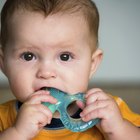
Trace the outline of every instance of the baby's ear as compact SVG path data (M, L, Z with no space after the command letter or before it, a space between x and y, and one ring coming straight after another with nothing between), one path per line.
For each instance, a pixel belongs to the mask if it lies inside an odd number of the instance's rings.
M102 60L103 56L103 51L101 49L97 49L94 53L93 51L92 58L91 66L90 77L89 78L93 77L92 76L92 74L93 76L96 71Z

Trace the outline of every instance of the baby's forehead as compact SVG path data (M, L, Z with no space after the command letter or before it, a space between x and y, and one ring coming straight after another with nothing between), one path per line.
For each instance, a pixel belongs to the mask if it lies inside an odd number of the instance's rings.
M25 40L25 42L29 42L34 46L39 46L42 44L39 42L37 42L38 38L42 38L45 37L47 41L46 46L58 46L58 43L64 50L65 46L69 46L69 48L73 49L74 43L76 43L71 40L78 40L80 33L83 34L83 39L84 39L88 38L89 42L90 45L92 50L95 48L95 37L91 37L90 33L88 31L88 27L84 19L82 15L81 18L75 14L75 15L64 14L60 14L50 15L46 17L40 13L36 12L26 11L18 11L13 17L13 24L10 24L10 27L12 32L11 33L17 36L16 39L18 40ZM52 23L54 26L50 26L50 24L44 22L46 24L43 24L43 21L51 20L52 21L54 20L57 19L55 23ZM43 30L45 35L39 36L39 34L37 34L34 32L39 30ZM63 25L64 26L60 26L61 27L61 31L59 30L60 31L56 33L55 30L56 26L60 27L59 26L59 25ZM63 29L69 26L68 30L70 30L69 32L65 33L65 37L63 33L68 31ZM77 21L76 26L75 28L69 28L75 26L71 25L76 23ZM51 30L50 34L48 34L46 33L50 30ZM74 23L70 24L71 22L72 19L74 22ZM44 26L45 25L49 28L43 28ZM54 37L52 39L51 35L52 33ZM67 33L71 32L74 34L69 34ZM40 24L40 22L42 19L42 24ZM81 27L80 29L78 28ZM62 34L62 39L61 37ZM62 17L62 21L61 19ZM68 22L67 20L68 18ZM32 35L32 39L31 37Z
M20 13L15 14L12 21L13 21L10 25L11 31L14 35L17 34L17 40L20 36L21 37L20 40L24 38L26 40L30 40L34 39L35 40L42 39L42 37L45 37L48 42L47 43L50 41L51 43L53 40L53 44L56 41L62 42L65 41L70 42L69 45L72 41L74 42L78 41L81 37L82 38L81 41L85 40L86 38L90 38L90 35L88 27L85 21L82 16L73 15L65 14L60 14L50 15L46 17L40 13L27 11L23 12L23 11L18 12Z
M73 17L75 16L80 17L84 21L85 25L89 32L88 37L94 39L98 40L98 11L95 5L88 0L83 0L79 1L75 0L71 3L70 4L68 0L61 1L67 5L56 6L54 9L51 10L47 8L49 7L43 7L46 9L39 8L37 5L33 7L29 3L29 5L26 3L30 2L27 0L28 2L20 1L20 5L14 6L14 4L13 3L9 1L13 7L13 11L8 13L5 19L4 15L3 13L4 21L2 24L2 43L4 47L9 37L10 31L13 27L11 23L15 23L15 19L17 19L21 17L22 15L26 16L26 14L29 18L29 13L33 13L40 14L44 19L51 15L57 15L62 16L68 14L66 15L70 15ZM86 7L84 3L88 3L88 5ZM81 31L85 30L84 29L82 26ZM35 1L35 3L38 3L40 1ZM18 28L15 25L14 29ZM73 3L77 3L76 5ZM49 12L46 10L50 10ZM17 0L13 1L15 2ZM33 16L32 14L31 17ZM51 1L50 2L51 4ZM73 5L75 6L72 6Z

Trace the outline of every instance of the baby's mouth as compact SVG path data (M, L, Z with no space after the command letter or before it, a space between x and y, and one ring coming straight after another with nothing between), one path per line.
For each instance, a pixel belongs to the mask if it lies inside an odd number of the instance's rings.
M41 87L35 90L35 92L42 91L46 91L50 89L50 87L43 86L45 87Z
M40 88L40 90L48 90L50 88L48 87L44 87Z
M42 87L38 90L43 90L47 91L45 90L50 91L52 89L57 89L53 87ZM57 90L59 90L58 88Z

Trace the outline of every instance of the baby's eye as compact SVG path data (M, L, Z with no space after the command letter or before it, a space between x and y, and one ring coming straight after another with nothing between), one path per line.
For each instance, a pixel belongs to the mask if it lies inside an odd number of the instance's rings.
M60 60L63 61L70 61L72 59L72 55L69 53L62 53L60 56Z
M21 55L22 56L20 57L26 61L30 61L35 59L37 57L31 52L25 52Z

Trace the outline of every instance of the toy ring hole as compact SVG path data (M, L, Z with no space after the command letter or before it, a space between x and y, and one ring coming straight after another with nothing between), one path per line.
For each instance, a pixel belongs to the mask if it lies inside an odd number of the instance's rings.
M80 116L79 115L82 110L81 107L80 109L77 103L82 101L77 100L79 101L78 102L76 101L71 102L68 106L67 108L67 112L69 115L70 116L72 117L70 118L80 118Z

